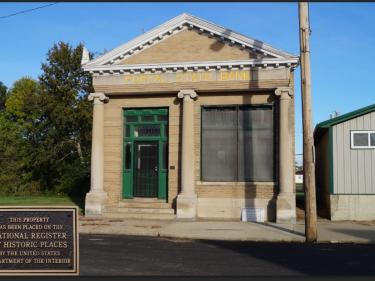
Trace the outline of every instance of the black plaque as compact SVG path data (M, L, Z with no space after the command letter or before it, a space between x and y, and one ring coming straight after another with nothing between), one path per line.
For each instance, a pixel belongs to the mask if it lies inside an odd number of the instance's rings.
M79 273L78 266L78 232L77 228L78 216L78 207L0 207L0 275L28 275L32 274L41 275L76 275Z

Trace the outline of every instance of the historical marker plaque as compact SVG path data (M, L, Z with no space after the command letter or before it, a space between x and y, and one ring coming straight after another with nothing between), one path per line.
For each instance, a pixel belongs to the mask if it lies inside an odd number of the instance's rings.
M78 207L0 207L0 275L76 275L79 273L78 266L78 232L77 228L78 216Z

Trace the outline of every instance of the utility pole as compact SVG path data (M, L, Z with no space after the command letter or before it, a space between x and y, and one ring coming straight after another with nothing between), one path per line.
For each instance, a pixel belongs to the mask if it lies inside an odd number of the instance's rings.
M299 2L299 21L300 43L301 76L302 106L303 132L303 170L305 197L305 228L306 242L317 242L317 221L316 200L315 179L314 156L312 121L311 98L311 85L310 62L309 37L310 33L308 9L308 2Z

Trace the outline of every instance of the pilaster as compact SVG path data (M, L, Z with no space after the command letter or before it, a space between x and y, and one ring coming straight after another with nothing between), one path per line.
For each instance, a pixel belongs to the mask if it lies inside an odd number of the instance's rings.
M279 128L279 192L276 204L276 219L277 223L296 223L296 209L294 181L293 167L294 163L293 142L293 133L290 124L290 112L289 112L291 100L293 96L293 92L291 88L285 87L276 88L275 94L279 97L279 121L280 119Z
M177 198L177 218L196 218L197 200L197 195L195 191L195 187L194 146L194 100L197 96L196 91L188 89L190 90L181 90L178 94L178 98L182 99L183 110L182 127L182 159L181 163L182 168L181 175L181 192Z
M107 198L107 195L103 188L104 166L104 103L108 101L108 97L106 97L104 93L92 93L88 96L89 101L93 101L93 118L92 139L91 162L91 178L90 191L86 194L85 203L85 216L98 216L102 215L104 205Z

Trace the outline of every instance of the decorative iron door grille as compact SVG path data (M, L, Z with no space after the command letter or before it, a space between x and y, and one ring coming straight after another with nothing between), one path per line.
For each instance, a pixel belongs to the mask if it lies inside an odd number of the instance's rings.
M135 160L136 166L134 170L135 173L134 178L135 179L134 186L134 197L156 197L158 190L158 142L135 142Z

